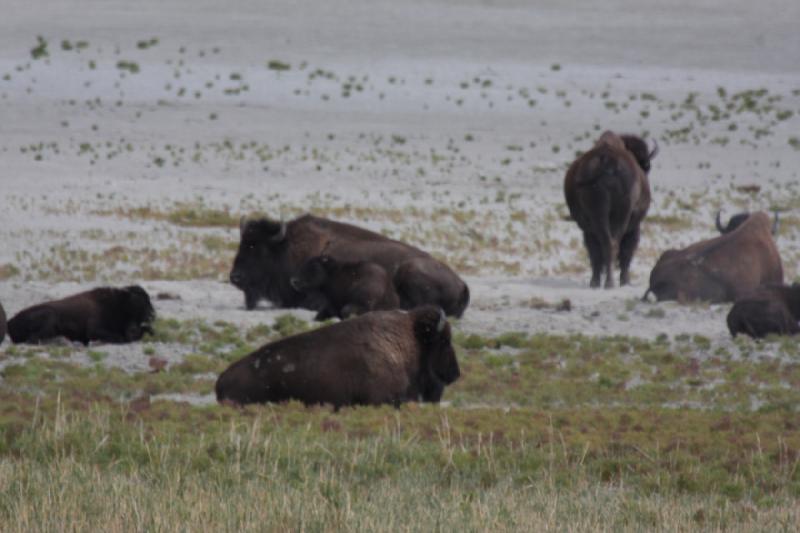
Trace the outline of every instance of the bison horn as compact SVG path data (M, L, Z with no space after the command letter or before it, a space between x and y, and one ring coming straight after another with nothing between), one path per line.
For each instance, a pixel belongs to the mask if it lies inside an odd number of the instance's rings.
M718 210L717 214L716 215L715 222L717 230L721 233L721 234L726 232L725 231L721 224L721 210Z
M286 238L287 225L285 221L282 221L280 228L278 232L275 236L271 237L270 241L276 243L282 242Z
M447 321L446 320L446 316L443 310L441 308L440 310L440 314L439 321L438 321L436 329L437 333L441 333L443 330Z
M239 225L240 233L243 233L245 228L247 224L247 219L246 215L242 215L240 219Z
M653 138L653 147L648 156L649 159L651 160L655 158L659 151L659 147L657 142L655 138Z
M771 232L773 236L777 236L779 228L780 221L779 220L779 213L776 209L774 212L774 221L773 223Z

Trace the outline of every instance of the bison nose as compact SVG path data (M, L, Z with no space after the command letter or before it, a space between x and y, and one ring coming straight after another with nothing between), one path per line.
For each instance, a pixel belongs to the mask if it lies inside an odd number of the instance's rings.
M243 279L243 277L237 272L231 272L230 276L229 277L230 281L233 285L238 286L242 283Z

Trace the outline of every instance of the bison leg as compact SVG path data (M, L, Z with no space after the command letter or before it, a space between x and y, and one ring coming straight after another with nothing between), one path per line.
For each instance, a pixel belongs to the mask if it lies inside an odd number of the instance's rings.
M620 285L626 285L630 283L630 275L629 271L633 256L638 244L640 236L639 226L637 225L623 236L620 245L618 258L621 271L620 274Z
M616 255L615 251L615 242L612 238L609 232L605 232L599 236L599 242L602 255L602 264L605 271L605 281L604 288L614 288L613 273L613 269L614 259Z
M603 265L602 249L596 236L588 232L584 232L584 241L590 260L592 271L592 277L590 283L590 288L596 288L600 286L600 278L602 273Z

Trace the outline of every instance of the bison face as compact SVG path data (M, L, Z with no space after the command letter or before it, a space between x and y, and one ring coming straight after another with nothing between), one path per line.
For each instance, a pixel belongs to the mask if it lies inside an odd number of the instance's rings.
M336 260L326 255L322 255L310 259L303 264L297 275L292 277L290 281L293 288L299 292L308 292L312 290L318 289L326 283L330 276L337 266Z
M651 151L648 147L646 142L640 137L632 135L622 135L621 138L626 148L634 157L639 165L645 173L648 173L651 167L651 161L657 154L659 150L656 144Z
M270 284L270 272L277 268L277 255L286 245L286 224L265 219L247 222L242 220L240 224L241 239L230 276L231 283L245 293L245 305L248 310L255 308L259 298L268 296L267 288Z
M127 298L127 303L125 308L129 310L128 318L129 322L126 327L125 336L128 342L132 342L141 339L144 333L154 334L151 324L156 317L156 313L152 305L149 295L141 286L136 285L123 288Z
M414 311L417 315L414 328L415 333L422 350L421 364L426 367L426 371L431 372L436 378L445 384L454 383L460 376L460 370L452 344L450 326L442 310L434 307L430 306Z
M137 321L141 324L152 322L155 318L156 314L148 294L140 285L135 285L124 288L128 295L128 303L133 312Z

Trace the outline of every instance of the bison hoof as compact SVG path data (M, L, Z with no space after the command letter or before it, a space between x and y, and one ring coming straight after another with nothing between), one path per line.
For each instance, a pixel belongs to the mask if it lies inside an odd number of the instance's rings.
M593 278L590 282L590 287L593 288L599 288L600 284L600 283L599 279L595 279Z

